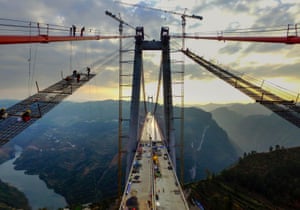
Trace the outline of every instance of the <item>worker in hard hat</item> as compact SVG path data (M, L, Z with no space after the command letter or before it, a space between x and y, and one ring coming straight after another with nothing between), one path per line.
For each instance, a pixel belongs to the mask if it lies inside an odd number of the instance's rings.
M27 110L22 114L22 118L23 122L26 122L30 120L31 118L31 110L27 109L29 110Z
M8 117L8 113L7 113L5 108L1 108L0 111L0 119L6 119Z

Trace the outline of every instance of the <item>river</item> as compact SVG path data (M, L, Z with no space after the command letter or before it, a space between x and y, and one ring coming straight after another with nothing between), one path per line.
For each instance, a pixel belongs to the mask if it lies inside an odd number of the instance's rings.
M36 175L29 175L25 174L23 170L15 170L13 162L21 155L22 151L19 147L16 151L15 158L7 161L0 165L0 179L4 182L6 182L17 188L24 193L29 201L29 203L33 210L36 210L40 208L46 208L50 210L54 210L65 207L67 204L63 196L56 193L51 189L48 189L44 181L43 181Z

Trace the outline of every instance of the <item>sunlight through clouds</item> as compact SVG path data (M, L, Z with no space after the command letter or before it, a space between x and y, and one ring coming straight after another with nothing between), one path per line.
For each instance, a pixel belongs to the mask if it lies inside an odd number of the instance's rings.
M253 100L246 96L223 81L219 79L216 78L208 80L192 80L186 79L185 84L185 99L187 106L195 104L199 104L218 103L222 104L231 103L253 103Z
M85 43L73 42L54 44L55 43L44 44L12 46L4 46L0 56L1 65L0 70L0 90L1 98L11 98L22 99L28 92L26 84L29 79L29 64L28 60L30 49L33 56L31 66L35 67L35 75L32 81L37 80L44 87L57 81L62 70L64 74L72 73L72 69L84 69L91 63L100 64L92 70L98 73L92 88L84 87L78 91L83 95L69 98L73 100L96 99L118 99L118 57L119 39L91 41ZM100 1L88 0L83 2L67 0L62 2L58 0L37 2L32 0L24 1L11 0L6 2L0 9L2 17L27 21L37 21L69 27L74 24L97 30L102 35L118 35L118 23L105 15L105 9L119 15L134 26L143 26L149 37L145 38L150 40L159 38L161 26L169 26L171 35L182 33L181 16L147 9L123 5L113 1ZM200 36L208 33L216 37L220 31L250 28L259 26L267 29L271 27L297 23L300 16L300 6L295 0L282 0L240 1L192 0L184 2L177 0L153 0L149 1L133 0L124 0L123 2L142 5L155 8L182 13L200 15L204 17L201 21L186 17L186 33ZM249 73L255 77L277 82L297 92L300 88L299 77L300 61L298 57L300 50L299 45L271 44L263 43L259 44L237 42L185 39L186 47L206 59L214 61L219 65L243 73ZM212 79L213 77L190 59L184 58L187 74L185 84L186 103L228 103L232 101L239 101L243 102L249 100L245 96L217 79ZM161 60L161 53L155 52L144 52L144 61L145 77L148 88L148 95L155 94L159 69ZM173 54L173 51L181 49L181 39L175 39L171 38L172 68L181 68L173 63L183 59L180 53ZM132 45L126 49L134 50L134 40L127 39L124 43ZM124 34L135 34L134 30L124 27ZM130 53L125 59L133 60L134 53ZM11 71L14 76L13 83L2 78L12 78ZM134 66L127 66L127 73L132 72ZM108 56L116 52L109 62ZM196 92L199 97L194 97L196 90L200 90ZM286 31L282 31L282 35L286 36ZM14 14L10 13L13 8ZM128 95L132 94L128 91Z

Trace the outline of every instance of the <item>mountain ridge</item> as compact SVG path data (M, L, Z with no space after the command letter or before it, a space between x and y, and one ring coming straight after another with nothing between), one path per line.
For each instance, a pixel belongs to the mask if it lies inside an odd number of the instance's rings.
M53 189L58 193L64 196L69 204L95 202L115 195L117 191L117 167L114 160L117 154L118 130L118 101L106 100L108 101L78 103L64 102L45 115L45 116L14 139L7 145L20 144L23 148L23 154L15 161L17 170L25 170L27 174L36 174L47 183L48 187ZM191 145L193 141L195 145L193 152L191 147L186 148L184 157L186 171L194 170L193 176L187 175L185 180L197 180L201 179L206 175L203 171L207 168L216 172L231 164L238 159L238 155L228 140L227 134L214 121L211 114L195 108L186 108L185 126L189 128L184 131L187 139L186 144ZM124 102L123 107L127 111L123 114L129 116L129 112L130 102ZM202 145L201 151L196 151L199 146L203 133L206 133ZM163 113L163 106L158 106L157 113ZM179 130L179 124L175 122L176 130ZM175 107L174 110L175 114L180 110ZM209 158L210 162L205 161ZM205 130L208 125L209 128Z
M300 194L300 180L299 182L300 166L299 162L300 156L300 147L290 148L287 149L278 147L272 151L260 153L253 152L239 159L238 163L224 170L220 173L216 175L212 173L208 174L207 179L186 185L187 189L191 190L189 201L198 200L207 209L217 210L220 209L228 210L247 209L272 209L285 210L300 209L300 204L299 200Z
M111 100L106 101L77 103L71 102L64 102L10 142L7 146L0 148L0 153L5 149L7 153L14 143L21 145L24 151L20 158L16 161L18 169L26 170L27 174L38 174L47 184L49 188L53 188L56 192L64 196L69 204L83 203L102 200L109 196L114 196L116 192L117 167L114 160L117 154L118 112L112 110L118 110L118 102ZM247 109L242 106L238 109L224 107L208 112L195 107L185 107L185 147L184 151L185 175L185 182L190 182L200 180L206 176L208 171L212 173L217 173L236 162L241 154L235 141L233 141L228 128L235 129L242 127L244 132L251 134L250 130L245 129L251 125L256 125L257 121L266 122L265 127L270 125L280 128L282 121L276 121L273 115L267 115L260 111L255 110L246 115L242 115ZM129 114L130 103L124 101L125 115ZM157 113L161 115L164 109L159 105ZM176 130L180 130L178 121L174 121ZM180 109L176 106L173 113L180 113ZM268 140L266 150L271 146ZM176 140L180 135L176 133ZM86 187L93 185L93 189ZM101 190L95 192L96 188ZM48 166L44 166L46 161ZM272 123L267 121L271 119Z

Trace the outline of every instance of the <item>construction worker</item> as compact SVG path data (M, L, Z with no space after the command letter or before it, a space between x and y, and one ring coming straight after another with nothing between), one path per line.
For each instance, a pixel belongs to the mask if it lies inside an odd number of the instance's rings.
M89 68L91 67L87 67L87 76L89 77L91 69Z
M9 116L8 115L5 108L1 108L0 111L0 119L5 119Z
M82 37L85 30L85 27L82 27L80 33L81 38Z
M31 110L27 109L29 110L27 110L22 114L22 118L23 122L26 122L30 120L31 118Z
M76 35L76 26L74 25L72 25L72 30L74 38Z
M79 84L80 78L80 73L78 73L77 76L77 81Z
M74 79L77 77L77 70L73 70L73 74L72 75Z

